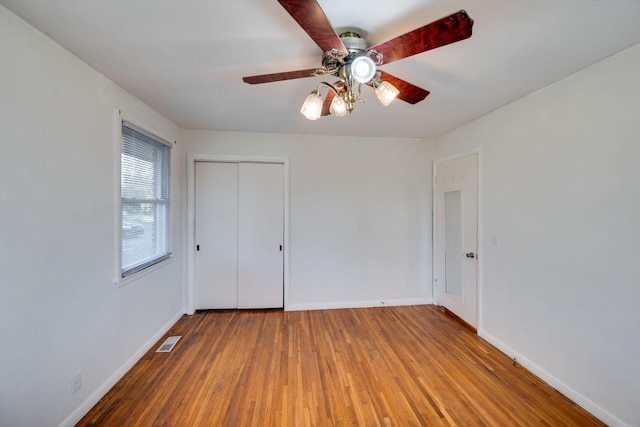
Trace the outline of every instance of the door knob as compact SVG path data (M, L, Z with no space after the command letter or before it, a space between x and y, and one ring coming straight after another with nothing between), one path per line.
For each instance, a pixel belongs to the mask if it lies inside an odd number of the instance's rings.
M468 258L475 258L475 254L472 252L468 252L470 253L466 253L465 256Z

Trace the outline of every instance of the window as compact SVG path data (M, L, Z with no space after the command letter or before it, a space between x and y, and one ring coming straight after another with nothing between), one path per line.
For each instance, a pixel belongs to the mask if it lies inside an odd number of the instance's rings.
M170 257L170 145L159 138L123 120L122 125L121 193L121 277L124 278Z

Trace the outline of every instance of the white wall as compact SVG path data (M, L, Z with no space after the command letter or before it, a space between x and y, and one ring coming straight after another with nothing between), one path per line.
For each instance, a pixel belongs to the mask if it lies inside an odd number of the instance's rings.
M430 268L431 250L431 147L420 140L322 137L291 135L201 131L183 131L187 151L193 154L208 154L283 157L289 157L289 205L290 209L289 230L289 310L299 309L358 306L422 303L432 301Z
M116 114L117 108L171 137L179 136L179 129L5 9L0 7L0 219L0 333L4 344L0 356L0 426L48 426L74 423L157 335L174 322L183 310L184 269L182 211L175 208L176 259L159 271L117 289L114 285L117 209L115 200L117 155ZM184 184L184 163L179 144L174 153L174 189L179 190ZM70 379L79 370L82 375L82 389L72 397ZM176 207L185 205L177 190Z
M640 128L636 123L640 106L640 46L636 46L593 67L439 138L433 153L429 141L398 139L329 138L308 136L197 131L181 130L0 6L0 221L0 333L7 343L0 354L0 424L16 426L72 424L181 313L184 306L184 223L186 153L289 157L290 161L290 309L425 302L431 300L431 159L482 147L482 232L483 294L481 334L609 423L640 425L637 397L640 393L640 310L639 224L640 210ZM114 287L117 167L116 108L180 142L173 151L175 261L121 288ZM70 379L77 372L82 371L83 389L72 397ZM499 234L500 246L491 246L491 234Z
M434 157L439 158L478 147L482 150L483 241L479 250L484 270L482 280L484 287L480 333L610 424L640 425L640 265L640 87L640 44L626 51L437 139ZM499 246L491 246L491 234L498 234Z

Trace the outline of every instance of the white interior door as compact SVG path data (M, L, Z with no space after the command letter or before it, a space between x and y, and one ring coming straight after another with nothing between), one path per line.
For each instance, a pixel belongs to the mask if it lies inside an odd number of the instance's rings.
M195 239L196 245L195 260L194 309L220 309L237 307L237 240L238 218L238 163L195 162Z
M238 308L283 308L283 286L284 274L283 270L284 214L284 166L279 164L240 163L239 179L238 280Z
M477 280L477 231L478 227L477 164L477 153L463 157L436 163L435 220L435 276L434 280L436 302L445 307L471 325L477 328L477 303L478 299Z

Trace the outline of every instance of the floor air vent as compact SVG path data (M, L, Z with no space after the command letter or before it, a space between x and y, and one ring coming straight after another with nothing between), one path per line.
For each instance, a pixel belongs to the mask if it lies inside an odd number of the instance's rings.
M157 352L170 352L181 337L182 336L169 336L164 342L156 351Z

